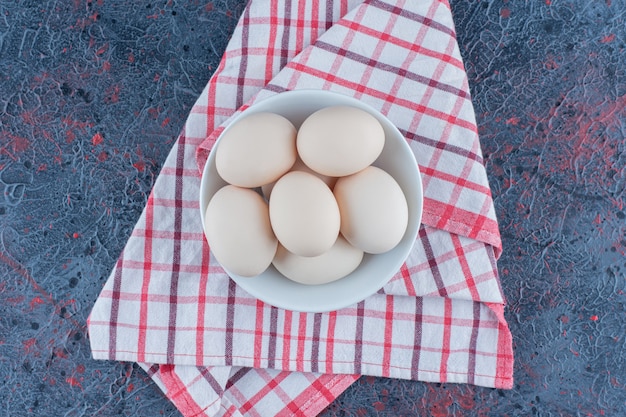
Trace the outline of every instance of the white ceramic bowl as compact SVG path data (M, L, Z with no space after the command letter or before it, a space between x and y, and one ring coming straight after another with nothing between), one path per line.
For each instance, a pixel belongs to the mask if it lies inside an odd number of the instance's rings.
M408 203L409 221L405 235L397 246L388 252L376 255L366 254L358 268L346 277L330 283L310 286L297 283L284 277L272 266L259 276L250 278L238 276L226 271L233 280L251 295L273 306L295 311L314 312L333 311L356 303L375 293L386 284L399 269L408 256L417 236L422 214L423 196L421 178L415 158L405 139L395 126L379 112L354 98L323 90L296 90L278 94L253 105L241 113L231 123L257 112L273 112L288 118L297 129L309 115L324 107L339 105L353 106L364 110L376 117L382 125L386 136L384 147L380 157L372 164L385 170L397 181L404 193ZM215 165L215 152L211 152L203 172L200 190L200 214L204 226L204 216L208 203L215 192L226 184L218 175ZM220 136L214 146L219 146Z

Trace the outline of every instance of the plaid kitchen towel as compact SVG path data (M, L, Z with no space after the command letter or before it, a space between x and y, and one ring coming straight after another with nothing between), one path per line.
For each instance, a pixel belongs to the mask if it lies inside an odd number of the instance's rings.
M192 109L184 129L165 162L138 223L92 310L88 324L93 358L138 362L185 416L212 415L316 415L362 374L426 381L467 383L504 389L512 386L513 359L511 335L504 318L504 301L498 279L496 261L501 252L500 237L482 157L467 79L457 44L450 7L446 1L425 0L317 1L251 0L244 12L218 68ZM213 144L232 116L253 103L285 90L321 88L356 97L384 113L405 135L420 166L425 194L423 223L411 254L396 275L376 294L353 306L327 313L299 313L271 307L249 295L230 280L212 256L204 237L198 206L200 172Z

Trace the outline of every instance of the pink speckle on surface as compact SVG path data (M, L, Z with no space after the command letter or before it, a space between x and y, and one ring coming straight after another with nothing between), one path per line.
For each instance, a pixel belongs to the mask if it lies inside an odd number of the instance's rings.
M8 132L0 132L4 137L8 139L8 141L4 141L3 140L4 144L0 143L0 155L4 154L7 155L13 159L16 159L18 154L25 152L30 147L31 143L28 139L22 136L15 135Z
M66 381L70 386L82 389L83 388L79 380L74 377L68 377L67 376Z
M99 132L98 132L92 136L92 143L95 147L96 146L102 143L104 139L101 133Z
M145 162L141 161L136 161L138 162L133 163L133 167L135 167L139 172L143 172L144 171L146 166Z
M600 41L602 43L609 43L614 41L615 39L615 34L610 34L602 37Z
M22 343L25 355L26 354L30 354L33 350L37 342L37 338L31 338L24 340Z
M97 157L98 161L103 162L105 162L108 158L109 155L108 154L106 151L103 151L99 153Z
M45 301L39 296L33 297L29 304L30 310L33 310L37 305L41 305L45 303Z

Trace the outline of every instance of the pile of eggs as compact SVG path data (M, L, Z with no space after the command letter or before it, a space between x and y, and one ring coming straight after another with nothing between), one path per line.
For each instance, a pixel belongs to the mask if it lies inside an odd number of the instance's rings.
M401 241L408 224L408 205L403 191L391 175L372 164L382 152L385 142L385 133L377 119L366 111L351 106L332 106L320 109L306 118L298 130L284 116L267 112L256 113L239 120L225 131L216 146L215 162L218 175L228 183L212 196L206 209L204 228L207 240L216 259L228 272L241 276L251 277L261 274L272 264L285 277L303 284L322 284L342 278L356 269L362 261L364 253L379 254L389 251Z

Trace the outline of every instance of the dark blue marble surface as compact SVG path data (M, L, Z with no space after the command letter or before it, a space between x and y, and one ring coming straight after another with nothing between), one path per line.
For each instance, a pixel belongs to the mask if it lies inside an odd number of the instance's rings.
M0 2L0 304L0 416L180 416L143 371L132 365L91 360L85 325L87 315L134 226L162 164L194 102L217 65L245 1L230 1L17 0ZM451 1L461 50L465 61L504 244L499 270L508 304L506 315L513 334L516 359L514 390L507 391L452 384L435 384L363 377L323 412L322 416L626 416L626 151L626 5L624 1L501 1Z

